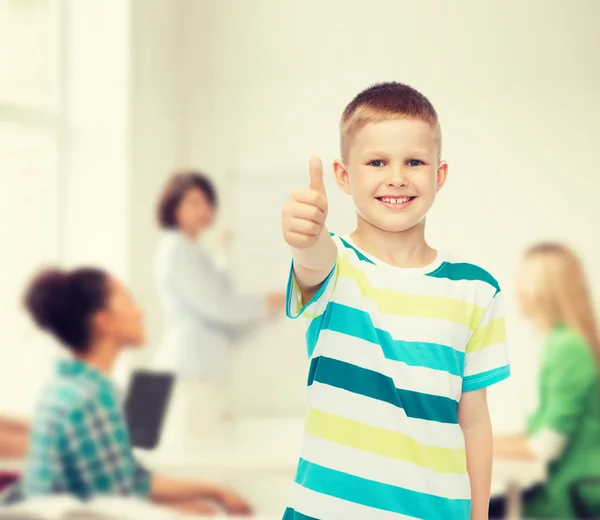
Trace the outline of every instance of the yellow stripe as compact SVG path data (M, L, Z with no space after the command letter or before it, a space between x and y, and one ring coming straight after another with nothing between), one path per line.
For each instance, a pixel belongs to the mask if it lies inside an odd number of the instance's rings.
M340 275L352 280L358 285L363 296L374 301L380 312L387 314L406 316L414 316L436 318L457 323L474 331L485 313L485 308L463 301L447 297L405 294L395 290L374 288L370 285L364 272L352 265L348 257L344 256L340 261Z
M303 303L302 292L299 285L297 281L294 276L293 281L293 285L294 291L291 296L295 301L295 315L299 315L303 307ZM320 315L318 314L305 311L303 316L308 319L313 319Z
M496 344L506 342L505 318L502 316L491 321L486 325L478 328L472 336L466 348L466 353L472 353L483 349L486 347Z
M406 435L372 426L313 408L309 408L306 429L307 433L326 440L375 454L416 464L439 473L463 474L467 472L465 450L424 446L420 445L417 441Z

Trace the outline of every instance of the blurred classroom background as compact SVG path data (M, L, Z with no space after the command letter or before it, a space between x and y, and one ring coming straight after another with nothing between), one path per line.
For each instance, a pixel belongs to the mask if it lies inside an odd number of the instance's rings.
M144 349L124 355L114 375L125 386L132 371L148 366L161 340L162 318L153 273L153 255L160 234L155 222L156 199L171 172L188 167L208 173L217 185L222 205L210 240L216 244L222 231L233 230L230 263L235 283L246 292L284 290L290 257L280 235L279 210L290 188L307 184L307 157L319 154L327 167L338 154L338 120L345 105L360 89L379 81L398 80L422 90L438 109L443 131L444 156L450 164L449 180L429 218L429 239L435 247L460 254L494 273L506 293L512 377L489 391L491 415L496 432L519 431L536 400L535 378L539 349L529 326L517 315L513 297L514 268L524 247L546 238L571 244L586 264L595 301L600 304L599 179L596 170L600 112L600 68L598 64L600 3L595 0L547 0L488 2L473 0L284 1L280 0L0 0L0 331L0 414L27 418L59 348L33 328L19 304L25 284L37 269L48 264L101 266L124 280L144 310L149 339ZM210 463L183 453L155 454L156 463L174 473L228 479L258 505L258 511L278 516L294 473L305 408L306 356L301 326L281 318L257 331L236 348L233 363L234 448L214 451ZM340 194L329 176L330 228L341 234L354 229L352 203ZM260 460L270 444L272 461Z

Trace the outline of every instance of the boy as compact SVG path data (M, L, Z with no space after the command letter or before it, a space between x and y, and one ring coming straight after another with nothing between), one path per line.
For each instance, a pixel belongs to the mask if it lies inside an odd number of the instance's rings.
M501 291L495 279L483 269L432 249L424 238L426 215L447 178L448 165L441 160L441 133L435 109L423 95L406 85L386 82L362 91L345 109L341 123L341 159L334 162L334 177L339 187L355 201L358 225L352 236L341 238L326 230L327 201L320 160L310 159L310 188L293 193L282 210L282 230L294 258L288 289L287 313L293 319L303 314L310 319L306 336L309 359L309 410L291 506L285 512L284 520L380 520L410 518L433 520L487 519L492 465L492 434L485 387L509 377Z

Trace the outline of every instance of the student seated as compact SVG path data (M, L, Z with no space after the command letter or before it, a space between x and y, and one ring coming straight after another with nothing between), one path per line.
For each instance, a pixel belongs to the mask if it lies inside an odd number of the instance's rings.
M150 473L135 461L119 396L110 376L111 369L121 351L128 346L141 346L145 340L141 312L128 292L120 282L101 270L92 268L83 268L71 271L47 270L35 277L26 292L25 305L37 325L51 334L69 350L71 357L58 362L54 378L41 394L31 425L31 436L22 488L27 497L51 494L71 494L83 500L106 494L142 497L186 512L200 514L216 512L215 503L231 514L250 514L250 507L242 498L230 490L215 484L179 481Z
M591 296L583 266L575 252L561 243L541 243L528 248L521 261L517 275L516 293L521 314L530 321L544 338L540 367L537 376L539 394L538 405L528 420L526 431L519 435L495 438L494 443L495 458L500 459L527 460L539 460L547 464L547 478L544 483L524 492L522 498L526 518L581 518L575 508L573 492L580 488L583 493L582 499L589 512L583 518L600 518L600 372L598 366L600 355L600 339ZM491 501L489 519L507 518L507 497L498 497Z

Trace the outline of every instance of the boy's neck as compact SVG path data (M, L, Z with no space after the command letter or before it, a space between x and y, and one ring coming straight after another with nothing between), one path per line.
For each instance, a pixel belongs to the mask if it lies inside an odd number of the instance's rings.
M410 229L402 232L388 232L375 227L359 217L357 228L351 236L356 245L371 255L388 264L403 268L417 268L424 267L434 262L437 256L437 252L427 244L424 235L425 222L424 221Z

